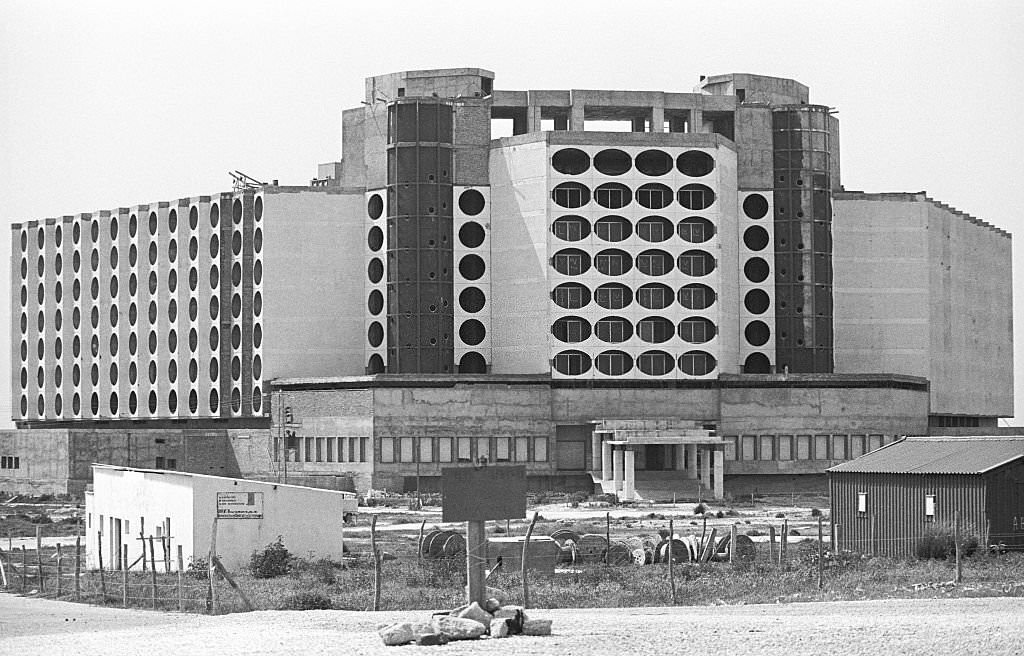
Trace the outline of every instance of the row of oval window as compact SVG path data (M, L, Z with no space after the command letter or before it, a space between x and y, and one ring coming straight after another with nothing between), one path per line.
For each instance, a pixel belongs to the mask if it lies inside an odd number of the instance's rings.
M463 374L483 374L487 373L487 363L484 357L481 353L473 351L468 351L461 356L458 365L458 373ZM367 362L366 371L369 374L379 374L385 372L385 366L383 357L377 353L371 355Z
M644 309L657 310L668 308L675 302L689 310L704 310L714 304L717 298L715 290L706 285L695 283L684 285L677 290L660 283L647 283L635 289L619 283L606 283L593 290L579 283L571 282L558 285L551 293L552 301L560 307L572 310L586 308L592 301L602 308L610 310L620 310L629 306L635 301ZM745 293L743 303L748 312L755 314L763 314L770 307L770 297L763 289L750 289Z
M593 255L580 249L571 248L559 250L552 258L552 267L561 274L570 276L581 275L589 271L592 265L601 274L612 276L624 275L633 269L634 265L642 274L650 276L662 276L673 272L675 268L687 276L700 277L711 274L716 268L716 260L710 253L698 249L687 250L675 258L668 252L658 249L649 249L641 252L634 257L625 251L618 249L604 249Z
M572 209L579 208L589 204L592 198L599 206L609 209L620 209L628 206L635 200L642 207L653 210L660 210L669 206L675 201L684 208L697 211L709 208L716 200L716 193L706 185L694 183L682 186L675 192L667 186L659 183L648 183L640 186L634 191L627 185L616 182L611 182L600 185L591 192L590 187L578 182L564 182L555 186L551 193L552 200L559 206Z
M210 351L218 352L220 347L220 333L217 325L210 328ZM230 337L232 348L236 350L240 348L242 335L240 326L236 324L231 329ZM252 332L252 348L259 349L262 343L262 325L255 322ZM178 344L177 330L172 328L167 332L167 343L169 352L176 353ZM148 339L149 353L155 356L158 346L158 339L156 330L150 330ZM128 344L129 354L134 356L138 349L138 336L134 331L128 334ZM189 352L195 352L198 345L198 332L192 327L189 331ZM109 336L110 356L116 356L120 347L117 333ZM60 359L63 354L63 339L59 336L54 339L54 359ZM78 358L81 353L81 341L79 336L75 335L72 341L72 356ZM99 336L94 334L91 339L91 352L94 357L99 356ZM46 354L45 341L40 336L37 346L38 359L43 360ZM21 339L21 362L27 362L28 351L27 340Z
M239 319L241 314L242 302L240 294L233 294L231 301L232 318ZM254 294L252 308L254 317L258 318L262 311L262 295L258 291ZM172 298L168 304L168 322L177 322L177 301ZM128 318L129 326L135 326L138 319L137 305L133 302L129 305ZM212 297L210 303L211 320L217 320L220 308L220 298ZM189 302L188 312L190 321L197 321L198 303L193 297ZM151 301L149 305L149 324L155 324L158 319L158 311L156 301ZM116 328L120 317L117 305L110 306L110 326ZM76 331L81 325L81 310L76 306L72 312L72 326ZM54 329L58 332L63 329L63 315L59 307L54 314ZM91 310L91 324L94 329L99 329L99 309L94 305ZM42 333L46 327L44 311L39 311L37 325L38 332ZM27 334L27 313L21 312L20 325L22 335ZM258 332L260 324L256 323L254 327L254 333Z
M592 157L584 151L576 148L566 148L555 152L551 159L552 169L566 175L580 175L590 170L591 166L601 174L615 176L626 174L634 168L640 173L651 177L666 175L674 169L689 177L702 177L711 173L715 167L714 158L706 152L695 150L684 151L676 159L664 151L654 149L646 150L633 157L628 153L619 149L603 149Z
M461 340L464 344L474 346L479 345L486 338L486 328L482 322L476 319L471 319L461 323L458 333ZM381 323L377 321L372 321L368 327L367 334L368 343L374 348L378 347L383 343L385 335L384 329ZM436 345L436 340L431 338L430 342L431 346ZM445 335L442 341L447 342L447 335Z
M241 201L236 199L232 206L232 220L235 225L241 224L243 210ZM217 203L210 206L209 219L212 228L217 228L219 224L220 211ZM154 212L150 212L148 219L149 235L156 237L158 228L158 215ZM100 220L91 220L90 225L90 236L93 243L98 242L100 235ZM167 216L168 231L174 233L177 229L177 209L171 209ZM193 231L198 230L198 207L192 207L189 212L189 229ZM118 236L119 226L116 214L110 217L109 229L111 240L116 240ZM263 198L257 197L254 203L254 221L260 222L263 212ZM74 245L79 245L81 238L81 222L75 221L72 230L72 240ZM133 213L129 219L128 233L131 239L137 235L137 216ZM63 230L61 224L56 224L54 231L54 242L56 247L60 247L63 240ZM45 231L43 227L38 227L37 247L41 250L45 248ZM28 239L28 229L23 229L21 235L21 251L27 253ZM258 235L260 244L262 244L262 231L258 227L254 232L254 243Z
M466 189L460 193L458 201L458 206L463 215L470 216L475 216L480 214L484 209L486 204L486 200L481 192L475 189ZM373 221L378 219L384 214L384 202L383 197L379 194L372 194L367 201L367 214Z
M576 215L565 215L557 218L552 222L551 231L560 240L572 242L583 240L593 234L599 239L609 242L621 242L631 237L634 233L643 241L655 243L666 241L676 234L685 241L693 243L703 243L714 237L716 233L715 225L706 218L697 216L686 217L675 224L670 220L661 216L648 216L641 219L634 224L627 218L616 215L603 216L592 224L587 218Z
M259 354L253 355L251 376L253 380L260 381L262 373L262 360ZM231 360L231 379L237 383L241 378L241 358L236 355ZM219 359L213 356L210 361L209 369L210 381L216 383L219 379L220 372ZM172 359L167 364L167 382L173 384L177 382L178 372L177 361ZM188 374L189 382L196 383L198 379L198 361L194 357L189 361ZM128 367L128 381L132 386L138 382L138 365L132 361ZM90 379L93 386L100 385L100 373L99 364L93 363L90 369ZM157 384L158 368L155 361L150 361L148 368L148 377L151 384ZM63 369L59 364L54 367L53 382L55 388L63 385ZM81 383L81 367L77 363L72 366L72 385L76 387ZM117 385L119 372L117 363L113 362L110 366L109 372L110 384ZM21 389L28 389L28 369L22 366L20 374ZM38 387L42 389L46 382L43 366L39 366L37 374Z
M232 412L236 414L241 413L241 389L233 388L231 392L230 407ZM259 413L262 407L262 394L259 387L255 387L252 392L251 405L254 414ZM199 413L197 390L190 390L188 398L188 409L191 414ZM220 409L219 391L211 390L209 397L210 413L218 413ZM177 413L178 398L176 390L171 390L168 395L168 409L171 414ZM155 391L151 391L148 397L149 415L156 415L158 408L158 398ZM132 391L128 399L128 410L131 415L136 415L138 411L138 400L137 393ZM94 391L91 395L91 415L96 416L100 415L100 396ZM81 412L81 396L76 391L72 398L72 416L79 416ZM115 392L110 395L109 403L110 413L116 416L119 406L119 395ZM63 409L62 395L58 393L54 398L54 414L58 417L62 417ZM44 395L39 394L37 408L39 418L45 416L46 406ZM21 416L25 417L28 413L28 398L23 394L20 404Z
M240 262L234 262L231 273L231 283L235 288L242 285L242 268ZM209 280L211 289L216 290L220 284L220 268L215 264L210 270ZM176 270L171 270L167 277L167 288L170 293L177 293L178 278ZM253 266L253 284L260 285L262 281L262 262L256 259ZM189 272L188 284L190 291L195 292L198 286L198 270L193 266ZM119 279L116 274L111 276L109 287L110 297L117 299L119 288ZM128 280L129 296L136 296L138 289L138 279L135 273L131 273ZM150 271L148 292L153 296L158 290L158 278L155 271ZM91 300L98 301L100 294L100 284L98 278L93 278L90 287ZM57 280L54 285L54 302L61 303L63 298L63 283ZM72 286L73 300L77 302L81 296L81 282L76 277ZM37 290L37 300L40 305L46 301L45 283L39 283ZM27 286L22 284L20 299L23 308L27 306L28 295ZM260 292L256 291L254 296L260 296Z
M717 335L717 328L713 322L703 317L688 317L676 324L664 317L655 316L642 318L634 324L631 320L618 316L603 317L592 324L586 318L575 316L558 318L551 327L551 333L558 340L567 343L577 343L587 341L592 335L602 342L611 343L623 343L635 337L647 343L663 343L677 336L685 342L697 344L707 343Z
M459 241L464 247L471 248L477 248L483 244L486 236L485 231L482 225L474 221L467 221L461 225L458 234ZM375 225L370 228L367 237L367 244L369 249L373 252L377 252L384 246L384 233L380 226ZM428 243L429 247L434 243Z
M643 352L634 359L631 355L620 351L605 351L592 358L589 354L575 350L560 351L553 360L554 369L564 375L581 375L590 371L595 365L600 372L606 375L623 375L632 371L634 366L642 373L651 376L665 376L677 368L686 375L697 376L708 375L718 366L714 356L704 351L695 350L686 352L677 358L667 352L655 350Z

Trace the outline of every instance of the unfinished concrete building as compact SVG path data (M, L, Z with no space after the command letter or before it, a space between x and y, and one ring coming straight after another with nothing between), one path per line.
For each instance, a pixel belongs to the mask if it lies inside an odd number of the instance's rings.
M342 159L322 166L308 187L259 186L227 193L13 225L13 403L19 430L0 444L81 443L83 433L102 449L106 436L129 429L151 455L150 437L179 445L158 457L206 473L293 480L340 488L435 488L441 468L461 462L526 462L534 486L602 489L629 498L664 494L824 487L824 469L906 435L984 426L1012 413L1010 238L1005 232L918 193L868 194L844 190L840 182L839 123L829 106L810 103L809 88L793 80L743 74L708 77L691 93L579 90L501 91L486 69L446 69L369 77L362 102L342 114ZM43 450L20 446L20 473L0 470L0 480L43 480L29 471L74 471L45 460ZM153 467L158 463L133 461L130 453L112 464ZM205 440L209 461L187 454Z

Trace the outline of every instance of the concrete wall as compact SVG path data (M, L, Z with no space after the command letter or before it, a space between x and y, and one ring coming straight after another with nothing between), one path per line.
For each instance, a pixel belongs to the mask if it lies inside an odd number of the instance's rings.
M0 456L14 457L18 458L18 468L0 469L0 489L3 493L36 495L51 494L68 494L73 492L69 479L69 439L67 430L56 429L43 431L8 430L0 431Z
M927 377L931 383L931 414L957 414L1006 417L1013 414L1011 244L1008 234L927 198L924 194L866 194L850 192L837 195L833 220L836 373L896 373Z
M547 350L550 324L548 289L547 150L544 140L504 139L492 145L490 160L491 190L491 273L492 373L547 373L550 369Z
M128 546L128 563L140 556L139 530L146 536L163 534L164 523L169 517L172 554L181 544L186 565L196 557L205 558L209 552L213 518L217 515L217 492L254 492L263 494L263 518L222 518L218 520L217 553L227 569L236 570L248 565L251 553L282 537L286 547L295 555L340 559L343 552L343 522L345 513L357 511L354 496L332 491L220 477L186 475L167 472L96 468L94 475L94 491L87 496L87 564L98 568L97 534L102 528L105 567L116 567L117 560L111 558L120 545ZM115 542L115 522L121 521L121 544ZM176 556L172 561L172 569L176 569ZM162 550L157 546L157 558Z
M314 191L303 188L267 187L264 194L265 216L263 341L264 379L283 376L354 375L364 372L363 344L365 340L363 312L351 310L365 307L362 281L365 277L363 250L363 194Z
M930 303L928 308L930 353L929 377L932 382L932 413L1013 416L1013 370L1011 241L1009 235L933 201L926 203L928 222L927 245L929 256Z

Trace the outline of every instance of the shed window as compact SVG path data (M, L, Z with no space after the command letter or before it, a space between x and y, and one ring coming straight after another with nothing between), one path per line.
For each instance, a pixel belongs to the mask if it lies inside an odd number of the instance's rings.
M431 438L421 438L417 440L419 447L418 461L428 463L433 462L433 442Z
M858 513L862 514L866 514L867 510L867 492L860 492L857 496L857 509Z
M536 462L545 462L548 460L547 449L548 445L547 441L547 437L535 437L533 444L533 460Z
M442 437L438 439L438 461L445 463L452 462L453 458L452 448L453 444L453 437Z
M458 461L470 461L472 457L471 454L471 439L467 437L459 437L457 440L457 457Z
M410 437L402 437L400 440L400 461L404 463L409 463L414 461L414 439Z
M529 437L515 437L515 462L527 462L529 458Z
M926 521L935 521L935 495L930 494L925 496L925 513Z
M381 463L391 463L395 462L395 442L394 438L381 438Z

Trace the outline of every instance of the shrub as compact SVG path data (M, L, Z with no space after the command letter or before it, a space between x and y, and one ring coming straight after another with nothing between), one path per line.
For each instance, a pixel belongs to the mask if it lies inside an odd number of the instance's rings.
M209 580L209 563L205 558L199 557L191 559L184 574L187 578L204 581Z
M785 513L779 512L774 515L775 518L779 518L781 519L786 517Z
M945 559L955 555L956 545L955 537L956 531L951 523L937 523L928 526L915 546L915 555L921 559ZM959 538L959 544L962 555L969 556L975 552L979 545L979 539L976 531L971 526L961 527Z
M698 503L693 510L693 515L701 515L707 512L707 507L702 503Z
M570 506L574 508L578 507L580 503L586 502L589 496L586 492L575 492L571 494L569 501Z
M725 515L722 511L718 511L715 516L720 519L725 517Z
M318 583L325 585L333 585L337 580L334 571L342 565L328 558L321 558L314 560L298 558L292 558L289 564L289 573L295 575L308 574Z
M277 610L333 610L333 604L330 598L322 594L313 592L300 592L291 595L283 599L279 605Z
M760 531L761 530L756 529L750 529L746 531L746 535L749 536L759 536L764 534Z
M812 517L817 517L822 516L822 511L817 508L812 508L810 513Z
M46 524L53 524L52 519L48 515L44 514L40 514L35 516L30 516L29 521L33 524L45 525Z
M253 551L250 560L250 570L254 578L271 578L287 574L290 568L292 556L283 544L283 538L279 535L276 541L268 545L261 551Z
M798 530L794 529L791 529L789 533L790 536L799 536L801 535Z

